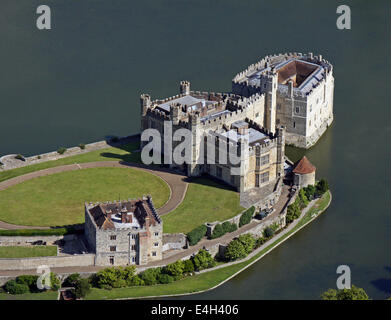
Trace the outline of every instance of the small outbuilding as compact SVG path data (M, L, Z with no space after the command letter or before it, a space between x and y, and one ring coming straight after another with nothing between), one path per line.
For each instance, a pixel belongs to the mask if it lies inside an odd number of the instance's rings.
M294 176L293 178L294 184L300 187L305 187L309 185L315 185L315 178L316 168L304 155L301 160L296 163L292 172L293 172Z

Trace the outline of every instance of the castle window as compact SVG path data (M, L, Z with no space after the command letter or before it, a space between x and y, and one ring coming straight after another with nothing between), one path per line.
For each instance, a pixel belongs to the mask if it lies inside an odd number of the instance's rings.
M155 251L153 251L152 254L152 256L156 256L157 255Z
M131 245L131 250L136 250L136 245Z
M265 165L269 163L269 154L262 156L261 159L261 166Z
M312 103L310 106L310 112L312 112Z
M259 187L259 174L256 174L255 177L255 187Z
M158 236L159 234L159 232L154 232L154 236Z
M296 123L294 121L293 123L293 128L297 127L296 126Z
M261 183L264 183L269 181L269 173L268 171L261 174Z
M260 157L258 156L256 156L256 166L259 167L260 165Z
M111 252L115 252L116 250L116 246L110 246L110 250Z
M279 102L277 105L277 109L280 110L281 110L281 104Z
M132 234L131 237L133 240L136 239L136 234Z
M110 256L109 259L109 263L112 265L114 265L114 256Z
M158 247L159 245L158 241L157 243L156 241L154 244L155 247Z
M135 257L132 257L132 261L133 263L137 260L136 259Z
M110 240L116 240L116 235L110 235Z
M316 103L317 105L319 102L319 98L317 98Z
M256 112L255 117L259 117L259 113L257 113Z
M295 111L297 115L300 111L300 108L298 107L297 108L296 106Z

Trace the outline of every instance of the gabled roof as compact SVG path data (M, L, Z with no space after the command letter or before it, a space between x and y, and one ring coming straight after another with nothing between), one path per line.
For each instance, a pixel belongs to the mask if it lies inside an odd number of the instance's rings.
M307 174L312 173L316 171L316 167L304 156L303 157L299 162L297 162L293 170L293 173L302 174Z

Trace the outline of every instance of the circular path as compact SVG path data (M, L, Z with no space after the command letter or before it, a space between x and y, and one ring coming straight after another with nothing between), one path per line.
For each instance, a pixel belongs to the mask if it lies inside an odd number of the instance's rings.
M170 195L169 199L162 207L157 210L160 215L166 214L174 210L183 201L187 188L188 184L185 180L186 176L183 175L168 169L158 167L146 166L142 164L124 162L122 161L100 161L96 162L93 162L60 166L37 171L6 180L0 183L0 191L4 190L10 187L31 179L67 171L71 171L84 169L106 167L132 168L153 174L159 177L167 183L170 189ZM47 229L50 227L40 227L16 225L0 221L0 229Z

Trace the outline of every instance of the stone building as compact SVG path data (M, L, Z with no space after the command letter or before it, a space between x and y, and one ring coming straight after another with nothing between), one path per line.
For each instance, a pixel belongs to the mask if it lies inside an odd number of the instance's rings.
M155 209L151 197L148 196L141 199L124 201L89 204L85 204L85 238L91 251L95 252L95 265L105 266L108 265L126 265L137 264L142 265L162 259L162 253L163 223Z
M296 163L292 172L293 172L293 178L294 184L300 187L300 188L305 187L309 185L315 185L315 181L316 167L304 156L301 160Z
M235 76L232 81L232 92L246 97L251 97L257 94L264 96L264 107L260 116L260 123L270 130L276 125L283 125L286 129L286 142L301 148L308 148L315 144L333 120L333 105L334 85L333 68L331 64L320 55L315 57L312 52L307 54L295 53L285 53L266 57Z

